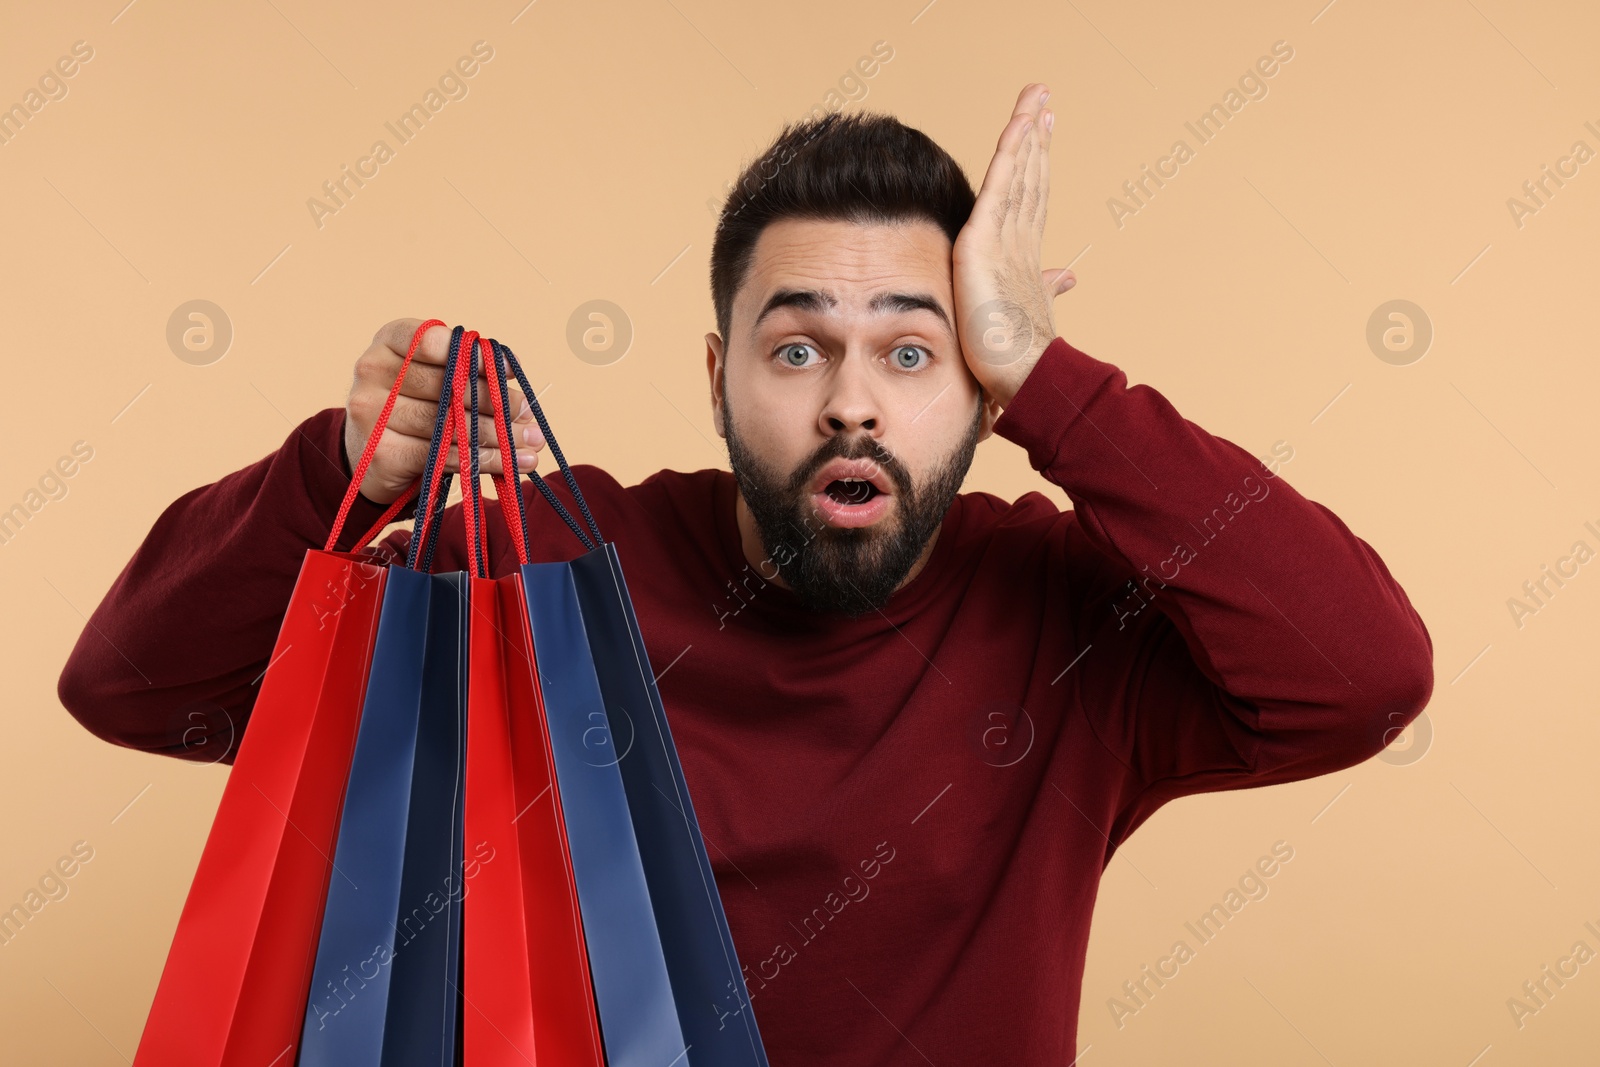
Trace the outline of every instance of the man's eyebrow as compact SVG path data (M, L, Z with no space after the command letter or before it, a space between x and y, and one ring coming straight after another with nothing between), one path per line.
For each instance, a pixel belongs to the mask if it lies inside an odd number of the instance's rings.
M839 304L837 296L829 290L803 290L779 288L766 302L754 323L753 330L759 328L760 324L773 312L783 307L794 307L809 311L818 311L835 307Z
M871 313L894 312L906 312L918 310L927 310L933 312L945 325L947 329L951 329L951 324L948 316L941 304L932 295L919 293L879 293L869 302L868 309Z
M793 307L808 311L830 310L839 304L838 297L832 291L824 289L795 289L783 288L776 291L766 302L751 329L757 329L767 316L781 307ZM948 329L952 329L949 317L941 304L931 294L884 292L874 296L868 305L868 311L875 314L924 310L934 313Z

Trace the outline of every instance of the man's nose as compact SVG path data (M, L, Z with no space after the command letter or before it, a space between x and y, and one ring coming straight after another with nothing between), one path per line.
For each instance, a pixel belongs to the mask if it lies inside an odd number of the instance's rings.
M874 434L882 425L882 411L874 390L869 368L865 366L865 358L857 353L849 353L839 364L829 383L829 390L819 414L819 428L825 436L862 431Z

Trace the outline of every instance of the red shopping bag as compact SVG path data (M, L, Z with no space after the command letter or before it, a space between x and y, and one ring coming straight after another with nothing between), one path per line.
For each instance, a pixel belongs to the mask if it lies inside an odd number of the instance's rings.
M342 803L368 676L387 570L355 552L333 552L361 479L356 477L324 550L308 550L187 898L135 1057L135 1067L288 1066L280 1058L299 1041ZM363 536L356 549L370 542L415 493L415 485ZM422 334L420 329L405 362L410 362Z
M269 1063L298 1039L343 792L357 728L384 581L384 569L349 554L308 551L180 919L136 1056L136 1067Z
M518 574L498 579L470 578L467 783L465 821L465 848L475 859L463 873L464 903L463 1045L466 1061L476 1067L521 1067L529 1063L553 1063L576 1067L599 1067L604 1063L577 898L560 809L526 609ZM474 353L467 374L476 375L480 354L499 439L506 442L506 467L515 472L515 442L508 431L506 366L485 340L468 334ZM495 478L513 546L521 563L528 559L526 519L514 474ZM483 515L476 477L463 478L464 510ZM471 391L471 425L476 425L476 390Z
M481 862L465 870L464 1043L466 1062L476 1067L524 1067L528 1062L597 1067L603 1062L576 892L565 840L519 577L471 580L469 704L465 846Z

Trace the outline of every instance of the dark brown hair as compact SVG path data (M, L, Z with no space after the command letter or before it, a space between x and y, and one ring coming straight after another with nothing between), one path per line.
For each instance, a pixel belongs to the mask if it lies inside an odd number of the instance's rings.
M785 218L891 223L924 218L938 225L953 243L972 212L976 196L972 186L957 162L928 136L887 114L868 112L837 113L787 124L769 148L742 172L720 215L711 253L711 283L718 333L728 342L734 297L748 272L757 240L767 225Z

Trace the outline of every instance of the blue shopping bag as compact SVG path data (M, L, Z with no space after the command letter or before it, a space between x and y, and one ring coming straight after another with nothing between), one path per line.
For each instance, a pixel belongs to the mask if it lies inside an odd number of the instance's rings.
M528 563L521 571L550 741L607 1064L611 1067L651 1067L684 1063L684 1040L622 777L570 566L565 563Z
M387 578L370 679L349 777L301 1042L300 1067L430 1065L454 1062L461 934L461 882L466 704L467 637L462 574L431 575L393 566Z
M540 492L588 551L568 563L530 563L521 570L589 958L607 1061L613 1067L766 1067L767 1061L714 877L614 545L604 540L514 354L496 343L496 360L503 356L519 380L583 521L580 526L537 474L531 476Z
M571 563L580 608L594 657L608 718L620 743L632 742L619 764L666 960L692 1064L724 1067L767 1063L710 863L614 545L607 543Z

